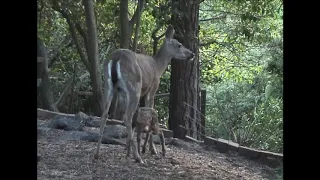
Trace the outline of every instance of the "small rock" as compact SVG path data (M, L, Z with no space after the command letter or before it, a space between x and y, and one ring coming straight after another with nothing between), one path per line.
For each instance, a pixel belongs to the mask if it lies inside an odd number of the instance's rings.
M119 138L123 138L127 137L127 134L126 127L121 125L106 125L105 129L104 130L104 137L111 137L119 139Z

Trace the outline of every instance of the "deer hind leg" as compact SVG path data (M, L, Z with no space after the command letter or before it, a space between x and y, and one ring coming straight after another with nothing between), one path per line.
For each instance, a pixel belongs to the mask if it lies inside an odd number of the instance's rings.
M105 126L108 113L112 98L114 92L113 87L113 85L111 77L111 71L112 59L108 64L106 71L108 72L106 77L105 90L105 100L103 112L101 117L100 132L98 140L98 144L97 147L95 155L94 153L94 158L97 159L99 158L99 152L102 139L104 131L104 128Z
M132 119L135 112L137 108L139 102L141 87L141 82L135 82L135 84L131 84L133 83L125 77L122 77L122 75L120 69L120 61L118 61L117 66L117 73L119 82L119 86L118 84L120 90L118 91L119 99L120 102L124 102L126 103L121 103L121 109L125 109L124 114L122 120L123 118L127 131L127 139L126 143L127 149L127 156L129 156L130 152L130 146L132 147L133 155L135 160L140 163L144 163L138 153L137 148L134 142L133 137L134 133L132 127Z
M141 128L138 127L137 130L137 149L140 156L141 154L141 150L140 152L141 146L141 137L142 133L141 132ZM134 133L134 130L133 131Z
M129 94L126 94L127 98L129 101L128 107L126 111L124 116L124 120L128 135L126 143L127 149L127 158L130 154L131 147L132 148L134 159L135 157L136 162L143 163L143 162L139 154L138 153L137 148L133 139L134 132L132 126L132 118L135 111L138 105L138 102L139 96L133 95L137 93L130 93L130 91L129 90ZM125 93L120 93L123 95L125 95ZM133 92L132 90L131 92Z
M117 119L117 115L116 111L117 113L118 99L118 95L117 97L116 92L114 92L115 96L114 94L110 107L110 118L113 119Z
M114 94L110 109L111 113L110 111L110 118L119 120L123 120L123 116L124 110L120 108L123 107L119 105L124 102L120 102L119 98L115 95L117 94L119 90L117 88L114 90Z
M132 121L133 115L138 105L140 93L137 95L138 94L133 91L130 91L130 98L129 96L130 102L128 108L125 114L126 114L125 124L127 129L128 138L127 139L127 144L130 144L129 148L127 150L129 154L130 152L130 146L132 147L133 155L136 161L136 162L143 163L143 162L139 154L138 153L137 148L134 142L133 137L134 133L132 127Z

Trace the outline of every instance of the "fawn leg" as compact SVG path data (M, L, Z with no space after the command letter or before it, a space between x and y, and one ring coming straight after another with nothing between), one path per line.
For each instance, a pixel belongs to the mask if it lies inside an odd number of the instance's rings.
M147 131L146 136L143 146L142 150L142 154L144 154L146 150L146 146L148 141L150 137L150 132L148 132Z

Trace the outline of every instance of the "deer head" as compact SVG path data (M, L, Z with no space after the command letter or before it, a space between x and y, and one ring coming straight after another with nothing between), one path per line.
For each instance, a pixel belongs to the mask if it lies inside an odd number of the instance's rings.
M184 60L188 60L192 58L193 58L194 54L193 52L186 48L177 40L173 38L175 31L171 25L169 25L166 31L165 38L164 46L166 50L168 56L172 57L173 59Z

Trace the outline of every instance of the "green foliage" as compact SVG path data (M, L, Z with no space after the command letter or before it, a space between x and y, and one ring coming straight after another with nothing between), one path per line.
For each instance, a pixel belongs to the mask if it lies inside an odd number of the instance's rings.
M269 76L265 73L260 75L265 78L257 77L254 83L229 81L218 83L207 88L208 92L207 97L206 130L206 134L218 137L232 140L244 146L248 146L266 150L270 150L276 152L282 152L283 114L282 94L272 90L276 88L269 88L267 99L265 95L265 87L272 87L272 84L278 88L282 86L273 81L274 76L266 77Z

